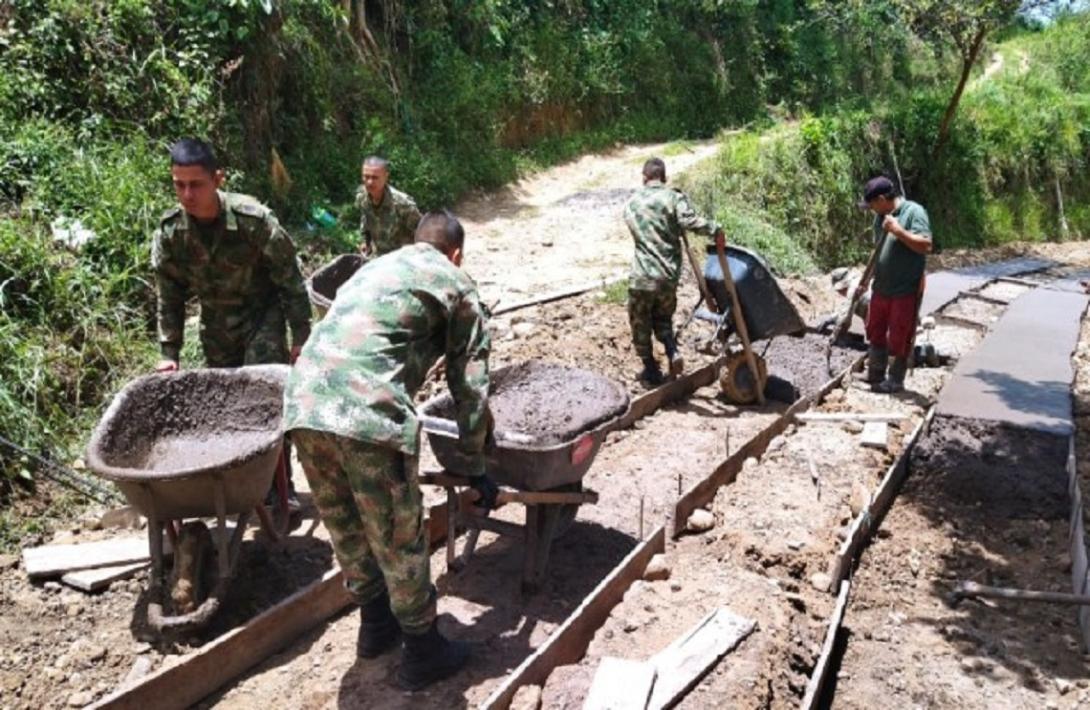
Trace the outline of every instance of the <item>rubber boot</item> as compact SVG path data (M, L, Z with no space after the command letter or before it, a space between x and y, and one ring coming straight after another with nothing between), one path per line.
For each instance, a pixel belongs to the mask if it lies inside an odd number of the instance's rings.
M873 386L877 386L885 380L888 361L888 350L884 348L878 348L873 346L868 349L867 365L868 364L865 382Z
M438 632L437 622L433 622L430 628L422 634L405 633L403 637L402 661L397 674L397 682L403 689L413 691L422 689L433 683L453 675L465 665L469 656L469 646L465 642L448 640Z
M904 390L904 381L907 370L907 358L901 357L896 357L892 360L887 378L882 382L874 386L874 391L889 394L900 392Z
M671 334L664 343L666 353L669 364L669 372L672 377L677 377L684 373L684 359L678 349L675 338Z
M661 385L664 381L664 377L656 360L652 357L643 359L644 369L637 374L637 380L644 382L652 386L656 386Z
M401 633L401 629L391 609L388 593L384 591L379 597L365 604L360 606L360 623L357 641L357 655L362 658L376 658L394 647Z

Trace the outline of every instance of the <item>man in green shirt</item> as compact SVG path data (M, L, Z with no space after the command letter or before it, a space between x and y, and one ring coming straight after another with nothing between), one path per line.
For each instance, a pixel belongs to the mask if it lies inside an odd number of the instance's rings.
M869 346L867 380L875 391L889 393L902 391L918 313L918 305L923 293L926 258L932 247L932 235L927 212L922 206L898 195L891 180L880 175L865 184L862 204L875 213L874 230L875 246L879 251L874 271L871 301L869 306L866 329ZM868 284L862 281L855 291L857 296L861 296Z
M386 159L372 155L364 160L361 170L362 183L355 199L360 210L360 232L361 236L360 251L366 256L378 256L412 243L415 230L422 217L413 198L389 185L390 167Z
M429 557L417 471L420 428L413 400L431 366L445 355L447 380L456 405L461 450L469 462L459 473L471 476L483 509L494 506L497 489L484 474L483 450L493 421L487 404L490 341L476 286L460 266L465 235L459 222L446 212L425 215L416 232L415 243L368 262L340 288L330 311L319 321L299 357L285 387L284 426L291 433L321 516L328 530L348 588L362 610L357 652L363 658L374 658L393 646L403 632L404 646L397 680L405 689L416 690L455 672L466 662L467 646L443 638L436 627L436 592L430 581Z
M651 337L653 333L664 346L672 375L679 375L683 370L683 360L678 350L673 329L672 319L676 306L676 294L682 267L682 235L688 231L715 238L717 246L724 244L724 234L719 225L696 214L684 193L666 186L666 170L664 162L658 158L650 158L643 166L643 187L628 202L624 211L624 219L634 241L635 251L629 282L628 309L633 345L644 366L637 379L653 386L663 383L664 377L653 354Z

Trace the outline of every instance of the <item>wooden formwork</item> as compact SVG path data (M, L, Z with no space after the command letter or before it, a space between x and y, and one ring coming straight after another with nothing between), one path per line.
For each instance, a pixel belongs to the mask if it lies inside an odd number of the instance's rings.
M1067 462L1067 470L1069 481L1069 496L1071 503L1069 546L1073 593L1079 595L1090 595L1090 569L1085 528L1085 514L1077 461L1075 436L1071 435L1069 442L1069 452ZM1090 606L1077 606L1077 619L1084 651L1090 651Z

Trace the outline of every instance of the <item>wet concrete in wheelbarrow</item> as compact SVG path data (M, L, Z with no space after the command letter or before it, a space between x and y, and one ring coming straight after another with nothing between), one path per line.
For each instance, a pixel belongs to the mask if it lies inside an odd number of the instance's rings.
M839 343L831 348L829 358L825 357L830 336L814 333L808 333L800 337L792 336L780 336L767 341L759 341L753 344L756 353L764 355L769 377L774 377L790 385L784 390L794 396L784 397L789 401L815 393L834 376L839 374L858 359L865 350L861 345L848 345Z
M514 432L532 437L537 445L561 444L623 413L628 405L628 396L623 387L607 378L591 371L540 361L529 361L494 371L491 376L489 402L498 432ZM453 401L449 397L435 406L435 415L454 419Z
M989 585L1069 592L1068 519L1070 507L1065 490L1068 437L985 421L938 416L913 453L907 481L875 540L863 555L853 583L851 602L846 616L847 642L831 692L836 708L913 707L1015 708L1076 707L1090 700L1087 669L1080 653L1074 607L1060 605L967 599L952 607L948 596L961 579Z

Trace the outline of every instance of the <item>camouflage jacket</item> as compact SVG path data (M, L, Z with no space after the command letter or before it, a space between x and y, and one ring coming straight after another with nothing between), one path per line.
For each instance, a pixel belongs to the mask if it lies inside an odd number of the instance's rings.
M370 443L391 446L413 456L419 451L418 420L412 400L433 364L445 354L448 384L456 404L461 450L472 458L470 475L483 473L482 452L490 417L487 404L490 342L475 283L432 245L416 243L370 261L341 286L329 312L318 322L293 368L285 389L284 425L286 430L301 428L323 431Z
M178 205L165 213L153 238L152 263L158 286L158 324L160 348L164 357L176 360L182 347L186 300L191 295L197 295L201 308L202 333L240 341L254 329L271 302L279 303L290 327L294 345L304 342L310 330L310 304L293 243L270 210L253 198L242 194L220 192L221 214L211 226L203 227Z
M356 202L361 214L360 223L361 249L366 245L370 245L373 255L381 255L413 243L415 230L421 218L421 214L414 200L408 195L388 185L379 206L374 205L363 186L357 191Z
M659 181L650 181L629 200L624 211L624 218L635 243L635 254L628 288L635 290L657 290L664 287L676 286L680 278L683 254L680 238L685 230L712 237L719 229L719 224L697 216L684 193L668 187Z

